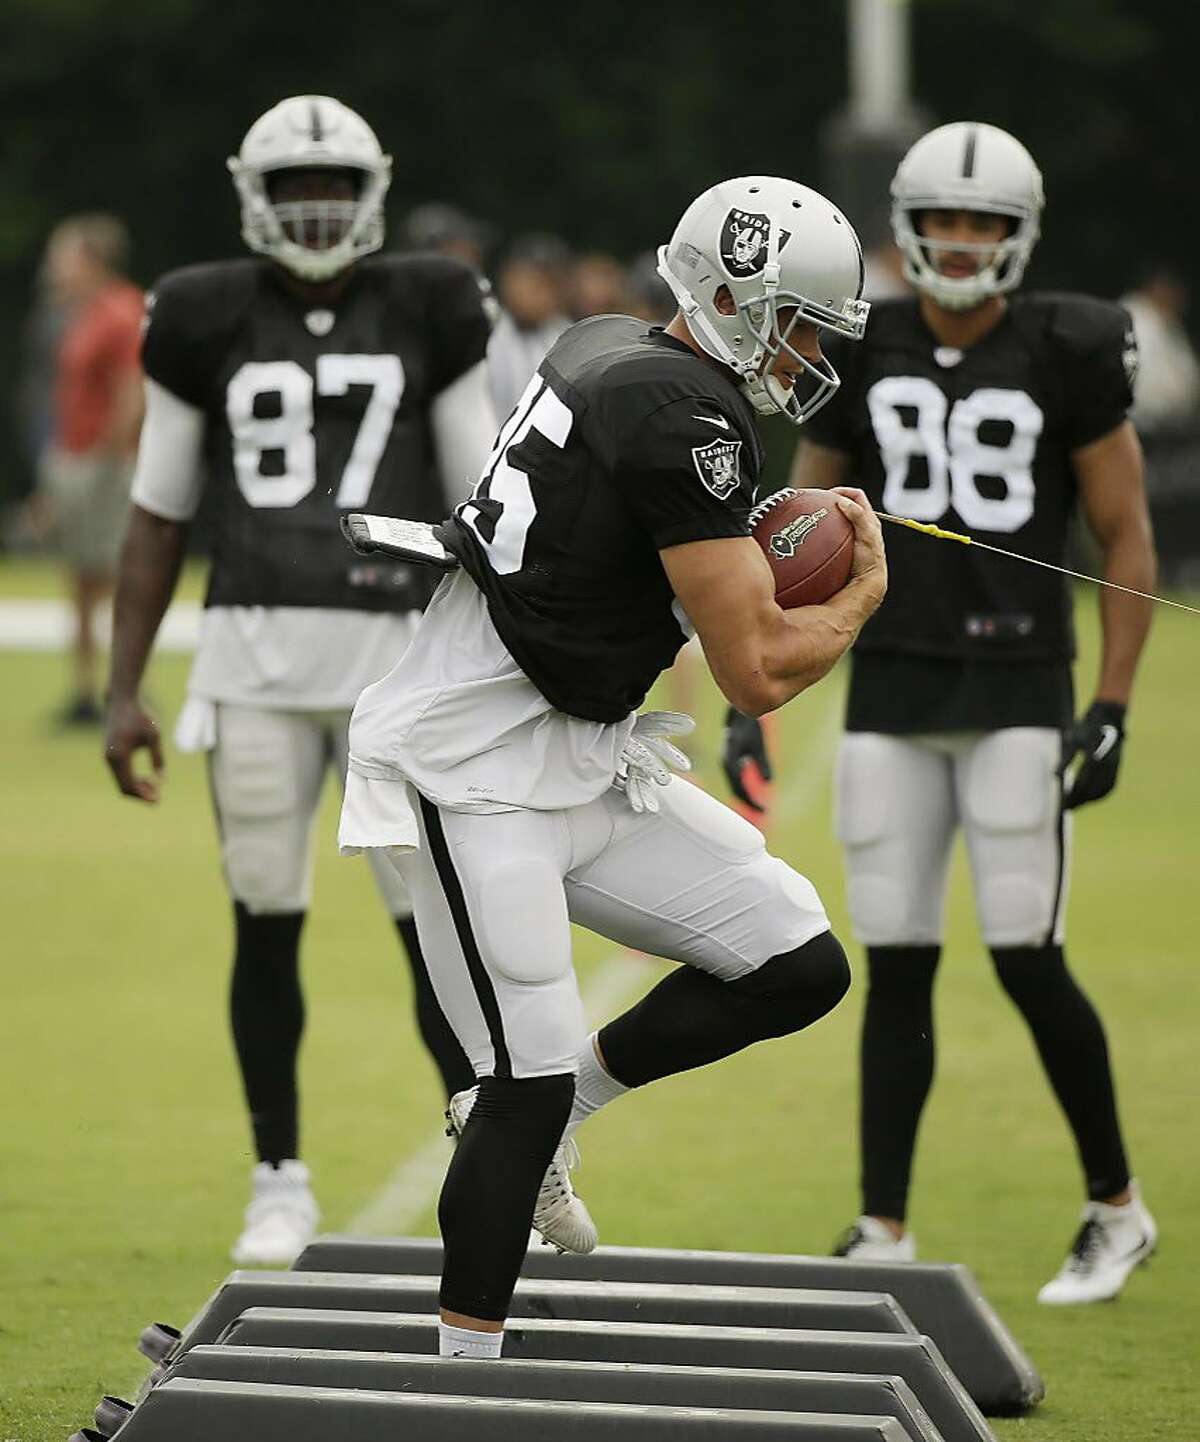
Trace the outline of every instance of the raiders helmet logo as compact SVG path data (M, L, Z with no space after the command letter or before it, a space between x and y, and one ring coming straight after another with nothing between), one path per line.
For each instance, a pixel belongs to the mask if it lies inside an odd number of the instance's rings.
M793 556L799 546L803 544L807 537L829 513L826 507L809 514L798 517L772 536L769 541L769 548L773 555L780 559L787 559Z
M706 489L719 500L724 500L738 487L740 480L739 455L742 444L741 440L725 440L717 439L704 446L692 448L693 460L698 474Z
M723 222L719 244L719 254L726 271L736 279L743 279L759 273L766 263L770 221L766 214L750 212L735 209L730 211ZM780 231L779 247L781 252L790 237L790 231Z

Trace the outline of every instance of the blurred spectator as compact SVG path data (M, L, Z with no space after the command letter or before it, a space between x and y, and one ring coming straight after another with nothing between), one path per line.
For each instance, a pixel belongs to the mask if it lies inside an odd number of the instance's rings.
M630 313L655 324L665 324L671 320L677 310L677 304L669 287L658 273L656 252L647 250L636 256L630 264L627 279L631 297Z
M69 312L52 290L44 263L39 272L34 302L23 327L22 342L23 363L17 403L25 452L33 474L37 473L42 457L53 437L58 353Z
M460 259L479 272L483 270L486 252L490 239L490 228L452 204L440 202L428 202L414 208L405 219L403 230L408 249L432 251Z
M1187 284L1169 265L1157 263L1145 268L1141 282L1121 300L1131 315L1139 352L1132 415L1143 442L1146 466L1146 484L1155 536L1160 578L1166 587L1200 585L1200 367L1183 325L1189 298Z
M46 250L45 275L49 291L68 316L57 355L53 433L41 467L39 486L69 575L76 626L74 645L74 695L60 717L67 724L99 724L102 715L97 693L94 624L96 611L110 591L125 524L142 407L142 391L139 352L144 305L141 291L123 278L129 241L123 222L107 214L86 214L64 220L52 233Z
M36 487L45 454L53 438L58 354L63 331L70 315L50 288L44 261L39 269L34 300L22 329L20 374L15 403L16 417L26 468L10 493L21 502L4 516L2 544L6 548L23 549L44 544L51 524L45 495Z
M903 274L903 255L895 244L889 239L869 248L864 253L864 298L871 301L901 297L911 293Z
M630 312L631 297L624 268L613 256L601 253L590 253L577 258L571 266L568 285L569 308L572 319L576 320L595 315L610 314L626 314Z
M566 314L566 285L570 255L560 238L544 234L529 234L514 241L497 275L497 293L502 310L494 330L488 353L489 373L497 418L504 419L512 410L548 350L570 323Z
M1139 285L1121 300L1131 315L1139 353L1132 417L1140 432L1152 432L1195 427L1200 420L1200 368L1183 324L1189 301L1188 287L1179 274L1163 264L1149 267Z

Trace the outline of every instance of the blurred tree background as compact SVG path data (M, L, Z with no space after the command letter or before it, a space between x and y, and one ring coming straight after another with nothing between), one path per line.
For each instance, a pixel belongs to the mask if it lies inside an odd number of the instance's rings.
M844 0L809 0L781 7L678 0L581 6L418 0L309 6L181 0L0 0L0 328L0 494L26 488L11 403L20 354L18 340L44 238L57 219L81 209L112 209L129 220L134 236L133 276L144 284L169 267L239 253L237 211L224 163L256 114L289 92L332 93L363 112L395 158L392 219L424 199L452 200L493 223L499 237L533 229L554 229L575 245L629 255L665 239L678 212L699 189L725 175L764 170L822 184L838 199L839 179L822 166L822 136L847 95ZM1011 129L1029 145L1045 174L1049 209L1030 279L1033 284L1118 294L1150 259L1167 258L1195 281L1200 186L1194 173L1198 8L1187 0L913 0L913 92L933 121L977 117Z

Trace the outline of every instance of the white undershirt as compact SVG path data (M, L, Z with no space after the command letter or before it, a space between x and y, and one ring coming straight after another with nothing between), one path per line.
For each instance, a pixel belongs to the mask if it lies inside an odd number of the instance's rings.
M492 623L484 596L466 572L459 569L443 581L417 629L413 642L390 672L365 689L356 704L350 728L349 771L369 780L409 780L420 793L450 810L493 812L515 809L560 810L586 804L611 786L619 759L636 719L633 714L614 724L590 721L555 710L511 656ZM391 845L397 838L352 837L355 845Z
M408 644L416 618L410 613L379 613L332 608L219 606L206 609L188 688L190 700L292 710L349 710L363 688L389 671ZM154 381L147 378L145 415L131 497L140 508L168 520L185 523L195 517L205 482L203 450L206 415ZM444 389L430 404L431 432L448 511L470 492L489 454L496 431L485 362L478 363ZM186 735L203 745L210 729L194 708Z

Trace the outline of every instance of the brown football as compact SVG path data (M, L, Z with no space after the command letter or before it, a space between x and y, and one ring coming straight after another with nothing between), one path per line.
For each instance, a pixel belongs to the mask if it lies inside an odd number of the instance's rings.
M837 505L838 496L827 490L784 488L756 506L750 516L751 532L769 561L775 577L776 601L781 608L788 609L825 602L845 585L850 573L854 543L854 529Z

